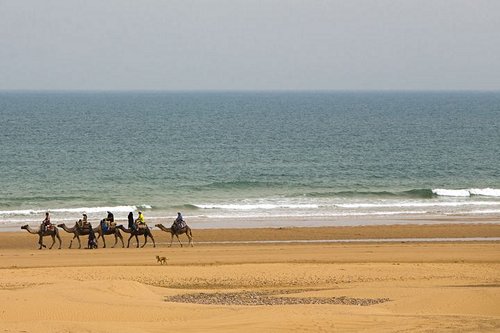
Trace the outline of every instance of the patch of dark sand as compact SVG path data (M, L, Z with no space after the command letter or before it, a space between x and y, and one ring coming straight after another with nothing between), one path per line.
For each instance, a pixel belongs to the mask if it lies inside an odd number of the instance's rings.
M281 292L243 291L245 292L234 292L224 293L220 292L212 293L195 293L183 294L166 297L165 301L169 302L186 303L210 305L230 305L253 306L265 305L269 306L278 305L317 304L328 304L347 305L368 306L391 301L387 298L355 298L343 296L339 297L297 297L273 296L276 294L284 294Z

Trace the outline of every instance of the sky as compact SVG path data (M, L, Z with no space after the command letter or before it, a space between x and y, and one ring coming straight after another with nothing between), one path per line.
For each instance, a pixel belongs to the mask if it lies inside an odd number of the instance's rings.
M0 0L0 90L353 90L500 90L500 0L344 0L340 1L300 0L113 0Z

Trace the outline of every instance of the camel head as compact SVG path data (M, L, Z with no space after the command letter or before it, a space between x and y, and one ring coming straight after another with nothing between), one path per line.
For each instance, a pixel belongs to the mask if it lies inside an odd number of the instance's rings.
M22 226L21 225L21 229L23 229L27 230L29 227L29 225L27 224Z

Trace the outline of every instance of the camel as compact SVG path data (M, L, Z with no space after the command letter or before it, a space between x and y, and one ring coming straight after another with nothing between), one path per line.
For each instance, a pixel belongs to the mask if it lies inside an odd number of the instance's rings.
M52 237L53 242L49 249L53 249L52 248L55 243L56 236L59 242L59 249L61 249L61 244L62 244L60 235L59 234L59 229L55 226L51 226L53 227L47 230L46 230L42 233L40 229L36 230L32 229L31 228L30 226L26 224L20 228L26 230L31 234L35 234L39 235L39 239L38 244L40 245L39 249L45 248L46 247L43 243L43 237L50 236Z
M114 235L115 239L115 243L112 247L113 249L116 245L119 238L120 239L122 243L122 249L124 246L123 236L121 234L119 229L115 227L111 228L109 228L104 232L103 233L101 222L98 227L93 229L98 235L96 242L97 241L101 238L102 238L103 242L103 248L107 248L106 247L105 235Z
M79 244L79 249L81 249L81 246L80 235L88 235L90 230L90 228L81 228L78 226L78 222L76 222L74 227L68 228L64 223L57 225L58 227L62 228L66 232L74 234L73 238L70 242L69 248L73 247L72 246L72 243L75 238L78 240ZM94 231L96 231L95 228Z
M145 240L144 244L140 247L144 247L146 245L148 237L150 237L153 243L153 247L156 247L154 238L149 227L136 229L128 229L123 226L124 225L120 225L115 228L122 230L123 232L131 234L128 240L127 248L129 248L130 242L130 241L134 236L136 239L137 244L137 248L139 247L139 243L138 236L140 235L144 235L145 239Z
M171 234L171 241L169 245L167 246L171 247L173 240L173 238L175 235L177 239L182 247L183 247L183 245L179 238L179 235L181 235L185 233L187 235L189 242L188 246L189 245L194 246L192 239L193 238L191 229L190 227L186 225L187 226L176 231L173 227L168 228L161 224L154 225L157 227L161 230Z

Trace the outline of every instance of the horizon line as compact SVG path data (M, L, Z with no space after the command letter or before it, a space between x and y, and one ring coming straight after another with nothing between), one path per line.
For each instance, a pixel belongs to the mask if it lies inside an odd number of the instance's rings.
M479 93L499 93L500 89L0 89L0 93L386 93L390 92L397 93L458 93L462 92Z

